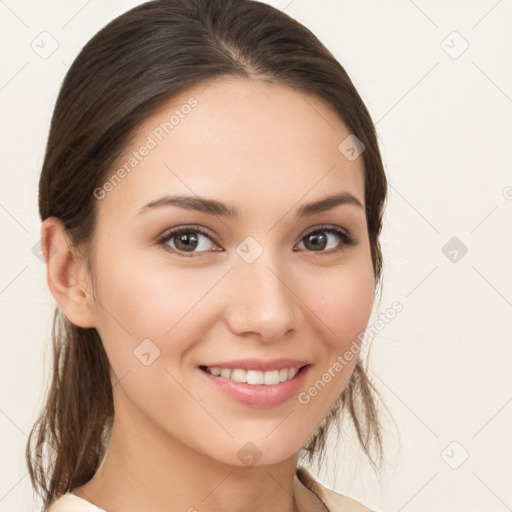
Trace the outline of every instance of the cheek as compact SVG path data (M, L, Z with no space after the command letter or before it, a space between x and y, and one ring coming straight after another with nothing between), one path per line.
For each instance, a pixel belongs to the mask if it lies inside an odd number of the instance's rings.
M126 258L111 251L109 261L115 261L115 265L101 265L97 268L98 296L97 319L97 328L108 352L112 353L114 360L119 359L121 351L133 356L133 351L145 339L153 340L162 353L178 354L186 350L196 330L200 328L199 318L205 318L204 309L208 307L208 292L226 271L181 268L160 262L155 263L139 257L133 252Z
M327 334L325 340L330 343L332 348L337 347L341 349L364 331L370 318L374 300L374 282L372 270L365 265L357 263L338 267L340 271L333 271L332 267L324 275L320 274L310 283L316 283L316 287L309 283L307 289L303 292L312 310L320 320Z
M320 356L305 388L298 396L298 401L307 413L308 420L303 423L305 437L309 437L346 387L357 363L361 342L359 336L366 328L371 315L374 299L374 282L372 268L360 263L341 267L338 272L329 271L329 276L321 280L319 275L316 283L323 284L322 288L311 289L306 292L314 305L313 310L317 319L315 324L321 329L322 348L319 352Z

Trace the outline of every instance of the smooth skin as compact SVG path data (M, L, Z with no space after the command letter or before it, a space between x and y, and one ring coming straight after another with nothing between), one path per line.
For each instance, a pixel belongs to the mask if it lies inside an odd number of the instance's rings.
M298 452L323 419L348 383L357 360L356 356L305 405L295 397L274 407L250 407L222 394L205 376L198 365L242 358L270 359L284 357L307 360L311 365L301 391L309 390L367 327L374 301L374 279L364 206L364 165L362 156L350 162L337 147L350 133L330 106L320 98L256 78L223 78L193 88L174 98L140 126L135 141L125 150L120 166L145 143L153 131L192 96L199 103L117 184L98 203L98 223L90 252L93 275L89 275L82 253L72 247L57 218L45 219L41 232L47 251L52 243L57 249L47 263L47 283L65 316L77 326L98 329L114 373L115 422L106 455L94 478L72 492L111 512L158 512L170 510L281 512L294 510L293 482ZM212 198L240 211L238 219L167 205L139 213L143 206L166 194L179 194ZM352 194L363 205L345 204L301 218L295 213L303 205L343 191ZM189 257L177 237L158 245L157 237L172 227L192 225L202 227L211 237L196 232L198 242ZM324 223L349 232L357 241L349 247L337 234L322 230L325 243L316 250L309 232ZM261 246L263 252L250 264L235 250L249 236ZM144 365L134 353L145 338L161 351L150 365ZM250 441L262 456L254 466L247 466L237 453Z

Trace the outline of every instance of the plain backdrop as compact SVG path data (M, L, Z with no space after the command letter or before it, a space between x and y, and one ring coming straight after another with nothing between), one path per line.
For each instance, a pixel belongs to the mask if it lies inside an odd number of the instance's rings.
M380 511L500 512L512 509L512 341L510 331L512 316L512 0L443 0L274 0L270 2L309 27L343 64L364 100L376 125L389 183L389 195L383 230L384 284L380 313L397 300L404 308L373 337L370 353L370 376L379 389L397 426L383 413L387 467L378 479L372 472L348 425L337 444L330 444L327 465L310 469L323 483ZM53 106L64 74L83 45L111 19L141 2L133 0L45 0L0 0L0 131L1 155L0 219L2 242L0 265L1 386L0 395L0 512L40 510L30 485L24 458L25 441L41 404L43 388L49 378L51 321L55 302L47 287L45 266L32 250L41 237L37 204L37 187ZM47 41L48 56L34 49L43 36Z

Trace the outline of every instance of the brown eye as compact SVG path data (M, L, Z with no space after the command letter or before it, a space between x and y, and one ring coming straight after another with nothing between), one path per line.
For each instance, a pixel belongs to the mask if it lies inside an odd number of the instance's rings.
M165 249L183 256L192 256L198 253L211 251L211 246L216 247L210 236L205 232L197 228L181 228L179 229L174 229L165 233L157 240L158 244L162 245Z
M190 231L183 232L174 235L171 239L175 239L175 248L188 252L195 250L199 244L199 238L196 233Z
M314 230L303 237L301 241L307 250L317 252L335 253L341 251L350 246L355 244L355 239L346 232L334 227L329 227L323 228L322 227Z
M307 248L315 251L320 250L324 250L328 242L328 237L324 233L318 232L320 233L312 233L306 236L303 240L308 241L304 243Z

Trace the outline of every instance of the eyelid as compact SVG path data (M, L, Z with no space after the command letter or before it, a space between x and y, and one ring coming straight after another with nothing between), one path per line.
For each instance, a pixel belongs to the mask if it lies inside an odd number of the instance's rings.
M314 226L310 229L306 230L303 235L302 233L301 239L310 234L314 233L318 231L326 231L331 230L337 232L343 233L346 237L346 238L351 240L355 242L356 240L354 236L346 229L340 226L328 224L321 224L317 226Z

